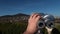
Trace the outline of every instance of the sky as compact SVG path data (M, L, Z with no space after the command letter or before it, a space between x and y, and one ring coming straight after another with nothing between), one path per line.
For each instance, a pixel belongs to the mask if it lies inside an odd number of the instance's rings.
M0 0L0 16L7 15L11 15L19 13L30 14L34 12L40 13L44 13L51 14L55 16L60 16L60 0Z

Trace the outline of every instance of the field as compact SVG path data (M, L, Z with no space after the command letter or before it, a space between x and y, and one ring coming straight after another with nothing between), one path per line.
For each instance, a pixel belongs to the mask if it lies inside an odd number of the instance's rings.
M17 22L15 23L0 23L0 34L2 33L3 34L22 34L26 29L27 25L28 24L23 22L21 23ZM55 23L55 27L60 31L60 24L59 23Z

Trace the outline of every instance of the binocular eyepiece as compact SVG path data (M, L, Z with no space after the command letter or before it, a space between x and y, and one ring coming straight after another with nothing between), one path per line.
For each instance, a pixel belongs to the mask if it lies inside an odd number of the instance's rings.
M41 17L43 17L39 20L38 24L38 28L44 28L45 26L49 28L53 28L54 26L54 20L55 20L54 16L46 14L40 13Z
M38 22L38 29L36 34L43 34L42 30L43 30L44 27L50 28L48 29L54 28L54 21L55 19L53 15L46 14L42 13L39 13L41 17L41 18Z
M44 21L39 21L38 24L38 28L42 29L43 28L45 27Z

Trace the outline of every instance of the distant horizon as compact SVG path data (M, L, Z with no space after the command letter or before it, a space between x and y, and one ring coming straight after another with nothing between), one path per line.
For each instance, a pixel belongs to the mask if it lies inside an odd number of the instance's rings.
M52 15L55 17L56 17L60 18L60 16L56 16ZM24 14L26 13L16 13L19 14ZM11 15L17 15L15 14L8 14ZM8 16L6 15L0 15L1 16ZM25 14L27 15L31 15L32 14ZM50 15L51 15L51 14L50 13Z

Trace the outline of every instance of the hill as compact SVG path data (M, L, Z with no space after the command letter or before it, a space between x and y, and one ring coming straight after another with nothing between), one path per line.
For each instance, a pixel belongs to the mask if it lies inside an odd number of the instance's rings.
M20 13L19 14L11 15L0 16L0 23L5 22L15 22L24 21L28 20L29 16L29 15L24 14Z
M4 22L4 23L8 22L7 23L17 22L26 21L29 19L29 15L21 13L17 13L19 14L11 15L0 16L0 23ZM55 23L60 23L60 18L55 17L57 18L55 18Z

